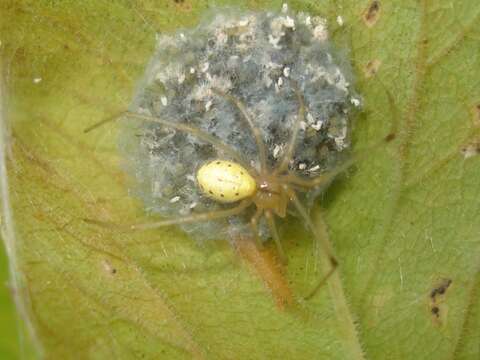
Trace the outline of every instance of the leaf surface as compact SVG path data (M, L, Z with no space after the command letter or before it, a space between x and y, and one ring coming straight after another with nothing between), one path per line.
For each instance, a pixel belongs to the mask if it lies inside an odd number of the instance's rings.
M11 207L14 218L18 270L22 280L17 286L44 354L49 358L260 359L264 358L315 359L477 359L480 354L480 221L480 161L477 155L480 139L480 27L480 6L477 1L291 1L292 8L328 17L333 42L347 50L365 106L355 123L354 152L369 152L348 175L340 177L318 202L319 207L312 213L320 232L327 223L329 237L340 264L332 280L308 301L300 299L321 277L311 239L299 221L291 220L282 225L284 244L289 257L289 266L280 269L268 249L264 252L237 243L237 251L228 242L197 244L176 228L134 233L99 228L85 223L82 218L107 219L119 223L150 219L140 203L129 195L130 179L122 172L117 147L118 128L112 123L86 135L83 129L126 108L153 50L155 34L194 25L209 7L235 4L247 9L280 9L280 1L151 1L4 1L0 6L3 73L8 85L8 113L11 132L8 167ZM397 138L388 147L371 148L394 127Z

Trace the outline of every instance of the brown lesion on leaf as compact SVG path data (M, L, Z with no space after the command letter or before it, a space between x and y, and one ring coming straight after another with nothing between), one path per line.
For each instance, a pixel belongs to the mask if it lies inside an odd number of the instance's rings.
M108 276L112 276L112 277L116 275L118 270L117 271L117 267L113 265L111 261L107 259L103 259L101 262L101 266L103 270Z
M380 9L381 11L380 1L376 0L373 0L365 10L362 17L364 22L365 23L367 27L373 27L376 23L378 20L380 16Z
M190 2L191 1L183 0L172 0L172 1L176 8L181 10L184 11L190 11L192 10L192 6Z
M479 139L475 139L463 145L460 150L464 158L467 159L476 156L480 154L480 137Z
M382 63L381 60L377 59L372 59L374 60L371 60L365 65L363 70L365 78L370 78L376 75L377 74Z
M446 298L447 292L450 287L452 283L452 280L448 278L443 278L436 282L432 289L430 290L428 298L429 298L429 309L430 315L434 325L439 326L444 326L447 320L448 306L446 302Z
M452 279L442 279L437 285L437 286L432 289L430 293L430 297L434 302L440 297L444 295L452 283Z
M284 310L296 303L292 291L284 274L284 268L280 261L277 257L273 248L259 249L253 240L246 238L234 239L234 245L241 258L245 260L251 267L255 274L259 276L263 282L265 286L272 296L277 306L280 310Z

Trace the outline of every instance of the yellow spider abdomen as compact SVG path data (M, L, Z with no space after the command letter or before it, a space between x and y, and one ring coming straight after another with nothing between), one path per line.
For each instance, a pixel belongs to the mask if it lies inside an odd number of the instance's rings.
M254 179L245 168L238 164L230 161L215 160L201 166L197 173L197 181L203 193L210 198L219 202L228 203L235 202L253 195L256 190L256 183Z

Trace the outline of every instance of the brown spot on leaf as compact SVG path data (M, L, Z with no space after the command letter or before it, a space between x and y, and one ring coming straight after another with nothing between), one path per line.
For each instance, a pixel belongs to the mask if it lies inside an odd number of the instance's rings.
M113 276L114 275L117 273L117 269L113 266L109 260L105 259L101 262L103 268L106 273Z
M380 11L380 1L376 0L373 0L365 11L364 10L363 17L364 23L369 27L373 27L378 20L379 19Z
M381 65L381 61L378 59L373 59L366 64L364 68L364 74L366 78L370 78L376 75Z
M465 145L461 147L461 152L465 159L467 159L480 154L480 139L478 139L470 142Z
M393 141L396 137L396 134L395 133L391 133L387 135L384 140L387 142Z
M452 283L452 279L444 278L439 280L431 290L429 294L429 310L432 317L433 323L437 326L443 326L446 324L448 308L445 297L449 288Z
M445 294L447 290L450 286L452 282L452 280L450 279L442 279L438 284L438 285L431 290L430 297L433 300L431 301L436 301L437 297Z
M181 0L173 0L173 2L179 10L187 11L191 11L192 7L190 2L189 1Z

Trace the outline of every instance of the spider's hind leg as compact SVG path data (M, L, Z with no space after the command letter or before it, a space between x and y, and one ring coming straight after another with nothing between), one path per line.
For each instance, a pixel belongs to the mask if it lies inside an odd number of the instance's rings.
M250 225L254 234L256 244L259 249L263 249L263 244L259 234L258 223L259 220L263 213L263 210L259 208L258 207L255 213L252 217L250 221Z
M287 258L283 249L279 235L277 229L275 222L274 215L270 212L272 211L266 211L265 214L271 233L272 236L275 242L280 259L283 264L287 264Z
M338 266L338 262L333 253L333 250L329 238L326 225L322 218L319 226L315 226L304 206L302 205L295 192L287 187L290 198L301 217L314 237L314 251L316 255L322 250L326 259L329 261L324 267L323 265L325 274L313 288L304 298L307 300L313 297L317 292L328 280L335 272Z
M126 225L107 222L100 221L93 219L83 219L85 222L106 228L115 229L122 229L126 231L139 231L153 229L167 226L198 222L214 220L225 218L240 214L243 211L251 204L251 200L245 200L236 206L228 209L195 214L182 217L162 220L155 222L148 223L130 224Z

